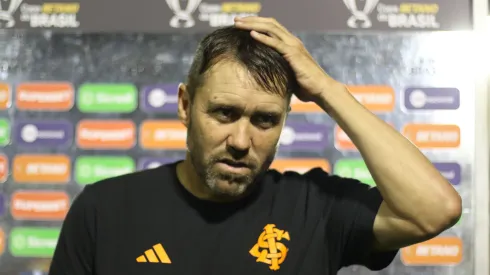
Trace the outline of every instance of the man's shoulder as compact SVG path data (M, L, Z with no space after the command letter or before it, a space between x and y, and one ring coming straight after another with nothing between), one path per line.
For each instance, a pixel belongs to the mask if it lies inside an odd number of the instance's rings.
M129 193L136 194L140 193L153 192L160 187L162 187L173 178L170 164L155 168L138 171L101 180L88 185L86 187L90 192L98 197L109 198L113 198L116 196Z
M314 167L308 170L300 172L296 171L287 171L281 172L272 169L268 171L268 178L267 182L275 185L287 192L300 192L300 190L306 190L310 192L317 192L325 194L330 194L334 195L338 198L344 197L350 193L361 193L369 191L372 187L355 179L342 177L328 172L319 167Z
M324 185L331 185L343 180L345 180L326 171L319 167L314 167L310 169L305 171L300 171L288 170L281 172L272 168L268 172L268 181L272 182L279 185L290 186L294 186L308 184L316 184L321 183Z

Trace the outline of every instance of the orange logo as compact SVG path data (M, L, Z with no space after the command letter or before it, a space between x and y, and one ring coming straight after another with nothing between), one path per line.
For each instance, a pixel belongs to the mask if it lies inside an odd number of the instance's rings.
M294 171L301 174L305 173L313 168L320 167L326 172L330 172L331 167L327 159L303 159L295 158L293 159L277 159L271 164L270 169L275 169L282 173L286 171Z
M454 265L459 263L462 261L463 245L462 240L456 237L451 237L448 236L444 237L437 237L427 241L403 248L401 251L401 260L406 265Z
M145 149L185 149L186 147L187 128L179 121L175 120L170 121L154 120L149 120L143 122L140 129L140 139L141 147Z
M136 131L134 123L128 120L81 120L77 127L77 143L80 148L85 149L130 149L135 145L136 139Z
M2 255L5 249L6 244L5 239L6 241L5 234L2 228L0 228L0 255Z
M427 124L409 124L404 127L402 131L404 136L406 137L416 146L423 149L432 148L452 148L459 147L460 143L460 129L457 125Z
M9 108L10 107L11 99L11 89L9 85L5 83L0 83L0 110Z
M395 94L394 89L388 86L368 85L370 86L349 86L348 88L350 93L362 104L368 109L373 112L389 112L393 111L395 103Z
M62 82L58 83L54 82L49 82L45 83L26 83L18 85L16 91L16 105L21 110L40 110L61 111L65 111L71 109L74 103L74 89L72 84Z
M155 245L151 248L145 251L144 254L137 257L136 260L139 263L148 263L146 262L154 263L158 263L171 264L171 261L168 255L162 245L161 243Z
M350 93L362 104L368 109L373 112L389 112L393 111L395 103L395 93L393 88L386 86L368 85L370 86L347 86ZM293 95L291 99L291 112L298 113L314 113L323 112L323 110L316 104L312 102L303 102Z
M348 135L344 132L340 126L336 125L335 128L334 132L335 136L334 138L335 142L335 147L339 150L348 150L357 151L357 149L352 141Z
M263 231L258 239L258 241L249 252L253 257L257 258L256 262L261 262L269 265L270 269L275 271L280 269L280 265L286 260L288 249L283 243L279 242L284 239L285 240L290 241L290 237L287 231L277 229L274 224L269 224L264 227L264 231Z
M6 156L4 155L0 155L0 183L2 183L6 181L8 174L8 160Z
M292 113L317 113L324 112L318 105L312 102L304 102L300 100L294 95L293 95L290 102L291 110Z
M62 155L28 155L16 155L13 161L13 180L20 183L38 183L59 184L66 183L70 180L71 170L71 162L68 156Z
M38 220L64 220L70 205L70 201L68 195L63 192L34 192L20 191L12 194L11 213L14 218L20 220L27 220L31 219Z
M334 136L334 145L337 150L348 151L358 151L358 150L355 145L350 138L345 132L339 125L335 125ZM395 126L391 123L387 123L391 126L393 127Z

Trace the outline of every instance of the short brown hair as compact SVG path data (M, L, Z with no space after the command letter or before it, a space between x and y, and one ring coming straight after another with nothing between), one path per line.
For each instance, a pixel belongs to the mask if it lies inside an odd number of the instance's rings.
M268 91L279 94L289 99L298 86L295 74L288 62L280 53L268 46L262 43L257 41L250 35L250 31L238 29L234 27L225 27L214 31L203 38L199 44L192 64L188 74L187 87L192 100L196 90L202 83L205 73L213 66L219 62L226 59L239 62L242 65L250 72L253 78L258 85Z

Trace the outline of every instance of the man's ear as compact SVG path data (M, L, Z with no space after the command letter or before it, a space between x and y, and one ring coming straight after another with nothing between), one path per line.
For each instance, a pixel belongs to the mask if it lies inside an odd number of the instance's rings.
M190 111L191 105L190 96L188 92L187 86L183 83L180 83L178 87L178 116L181 122L187 127L189 123L190 117Z

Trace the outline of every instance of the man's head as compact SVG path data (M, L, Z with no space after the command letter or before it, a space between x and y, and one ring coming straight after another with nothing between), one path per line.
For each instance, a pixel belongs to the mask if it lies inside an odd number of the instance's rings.
M214 196L231 197L242 195L269 167L275 155L279 139L287 114L292 93L298 86L294 73L286 60L275 50L254 40L248 31L240 30L232 27L217 30L205 37L199 45L188 76L187 85L179 85L179 117L187 128L188 161L190 161L199 179L204 183Z

